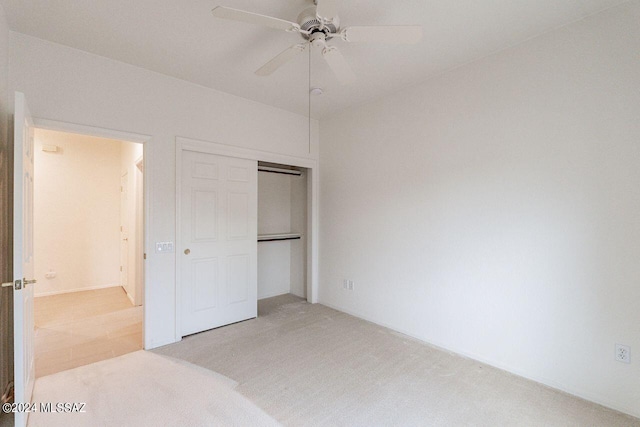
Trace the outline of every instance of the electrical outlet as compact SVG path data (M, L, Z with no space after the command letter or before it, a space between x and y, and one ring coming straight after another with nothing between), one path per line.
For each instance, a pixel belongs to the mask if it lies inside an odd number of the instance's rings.
M617 344L615 346L615 356L616 360L620 362L629 364L630 362L630 347L625 345Z

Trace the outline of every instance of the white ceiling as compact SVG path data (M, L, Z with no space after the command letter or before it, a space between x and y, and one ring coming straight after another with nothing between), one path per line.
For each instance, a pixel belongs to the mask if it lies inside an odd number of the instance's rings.
M306 114L308 108L309 60L312 64L311 83L326 90L324 95L312 99L313 116L319 116L422 82L443 71L487 55L606 8L621 4L624 0L404 0L341 0L340 5L341 25L423 25L424 41L414 46L350 44L335 40L359 78L356 84L340 86L315 50L310 56L301 55L270 77L257 77L253 72L281 51L300 40L299 35L214 18L209 11L218 4L295 21L299 11L313 4L311 0L142 0L0 0L12 30L100 55L295 112Z

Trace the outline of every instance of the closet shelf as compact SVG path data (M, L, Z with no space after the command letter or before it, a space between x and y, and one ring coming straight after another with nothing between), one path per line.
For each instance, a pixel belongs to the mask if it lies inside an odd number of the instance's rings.
M294 240L302 238L300 233L282 233L280 234L270 234L258 235L258 242L276 241L289 240Z

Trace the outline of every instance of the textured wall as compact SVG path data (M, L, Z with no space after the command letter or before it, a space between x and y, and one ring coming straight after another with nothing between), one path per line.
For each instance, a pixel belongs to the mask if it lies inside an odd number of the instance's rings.
M35 289L35 297L73 291L120 285L120 230L121 212L120 207L121 141L47 130L36 129L34 147L35 166L34 179L34 271L38 284ZM54 145L58 147L58 152L46 152L42 150L42 145ZM50 272L55 273L55 277L45 277Z
M144 179L150 191L147 204L149 208L148 239L152 246L154 242L175 241L176 222L175 141L178 136L268 152L310 159L317 159L317 122L313 122L311 152L309 152L309 121L306 117L162 75L119 62L31 37L10 32L10 89L25 93L32 114L36 117L152 136L144 149L148 161ZM145 273L147 278L145 320L145 347L152 348L176 341L175 314L175 253L157 253L148 247Z
M640 2L634 0L450 72L428 82L369 104L342 112L321 122L321 220L320 301L443 347L629 413L640 416L640 363L623 364L614 360L615 343L628 344L636 353L640 347L640 185L640 89ZM341 289L344 278L356 281L353 292Z

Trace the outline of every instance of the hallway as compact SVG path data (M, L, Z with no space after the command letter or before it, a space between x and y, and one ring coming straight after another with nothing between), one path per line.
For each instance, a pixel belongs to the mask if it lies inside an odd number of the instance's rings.
M143 311L142 306L134 307L121 287L111 287L102 289L62 294L35 298L34 308L36 329L35 336L35 344L36 378L114 357L127 353L142 349L142 321Z

